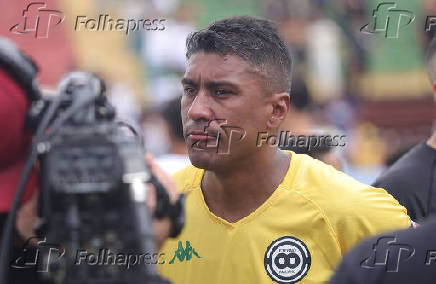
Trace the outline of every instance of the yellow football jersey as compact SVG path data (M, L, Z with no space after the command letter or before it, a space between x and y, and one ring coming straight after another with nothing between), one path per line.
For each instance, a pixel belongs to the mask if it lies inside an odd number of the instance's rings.
M308 156L291 153L291 160L289 169L281 184L263 204L248 216L234 223L230 223L210 212L205 202L200 185L204 170L190 166L175 174L176 183L179 189L186 194L186 225L177 239L169 239L160 250L165 254L165 262L159 265L160 273L176 284L243 284L266 283L324 283L328 280L342 256L364 237L391 230L410 227L410 220L405 209L390 195L384 190L363 184L325 164Z

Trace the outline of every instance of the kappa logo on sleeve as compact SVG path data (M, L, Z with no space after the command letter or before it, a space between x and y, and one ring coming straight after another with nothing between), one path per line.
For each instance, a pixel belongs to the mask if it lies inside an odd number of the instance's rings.
M284 236L273 241L268 247L265 253L264 262L265 269L270 278L274 281L281 284L293 284L303 279L307 273L311 265L311 255L306 245L300 239L290 236Z

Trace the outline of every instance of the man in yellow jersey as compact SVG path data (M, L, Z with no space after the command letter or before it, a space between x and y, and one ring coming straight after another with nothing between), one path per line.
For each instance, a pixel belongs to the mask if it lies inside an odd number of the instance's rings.
M250 17L235 17L216 22L207 28L191 34L187 41L187 68L182 82L184 89L181 105L184 134L192 165L175 174L176 185L180 191L186 194L186 224L179 237L167 241L162 248L165 258L159 266L162 274L176 284L193 284L314 283L323 283L328 280L342 256L363 238L380 232L410 227L410 220L402 206L383 190L363 184L325 164L308 156L281 151L277 148L278 128L288 113L290 102L291 60L287 48L269 21Z

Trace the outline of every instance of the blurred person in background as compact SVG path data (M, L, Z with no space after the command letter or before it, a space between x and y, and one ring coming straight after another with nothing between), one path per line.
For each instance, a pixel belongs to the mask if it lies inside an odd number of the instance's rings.
M412 148L417 145L409 145L402 147L390 155L386 157L385 163L386 169L390 167L395 163L403 156L412 149Z
M294 143L286 143L286 145L280 145L280 149L293 151L298 154L307 154L312 157L320 160L335 167L338 170L343 170L343 159L340 155L339 150L335 148L340 145L333 146L332 143L327 143L321 136L326 136L327 132L320 130L313 119L312 106L312 100L304 80L300 77L296 77L292 82L290 96L290 110L280 128L281 133L289 131L290 135L297 137L303 135L307 143L298 143L297 138ZM311 142L309 137L313 137L316 136L316 145L309 145Z
M14 198L16 188L27 157L27 153L31 143L31 131L26 126L26 117L32 101L38 99L38 95L33 84L38 71L36 66L32 60L18 49L14 43L0 36L0 128L3 134L0 142L0 239L3 235L4 229L10 208ZM31 231L31 225L36 219L32 211L36 210L35 203L31 201L36 198L36 189L38 185L38 169L35 167L29 177L14 228L12 255L13 258L20 253L26 238ZM27 269L19 271L13 270L9 278L10 284L27 283L34 282L36 275L36 266L35 269Z
M183 129L181 117L181 97L177 97L167 102L163 109L161 113L166 123L167 134L169 142L169 151L167 154L161 155L156 159L156 163L168 173L172 174L190 164L187 148L185 142L183 133Z
M407 208L409 216L414 220L418 221L426 218L430 215L436 213L436 183L434 182L436 177L436 131L434 131L432 136L426 141L420 143L404 155L380 176L376 180L373 185L385 189L397 199L401 204ZM427 55L427 68L434 95L436 98L436 38L434 38L429 45Z
M281 131L291 131L292 134L297 135L302 135L310 133L315 127L315 123L311 112L312 108L312 99L310 95L306 84L301 77L296 77L292 82L290 96L290 108L289 112L286 117L281 126Z
M434 237L436 233L436 218L431 217L416 228L399 231L381 235L365 240L354 249L344 256L343 260L330 280L328 284L408 284L412 283L427 284L431 284L435 283L436 275L436 252L434 242Z

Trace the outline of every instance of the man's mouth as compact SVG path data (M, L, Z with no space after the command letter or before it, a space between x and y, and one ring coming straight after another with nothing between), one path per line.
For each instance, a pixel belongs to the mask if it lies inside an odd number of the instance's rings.
M209 140L207 139L212 137L207 134L191 134L187 136L192 140L197 141Z
M215 135L210 134L206 132L200 131L192 131L194 132L190 132L187 136L188 140L190 143L192 148L203 150L209 149L216 148L217 144L217 136Z
M193 140L203 140L216 139L217 135L215 134L202 131L193 131L188 133L187 137Z

